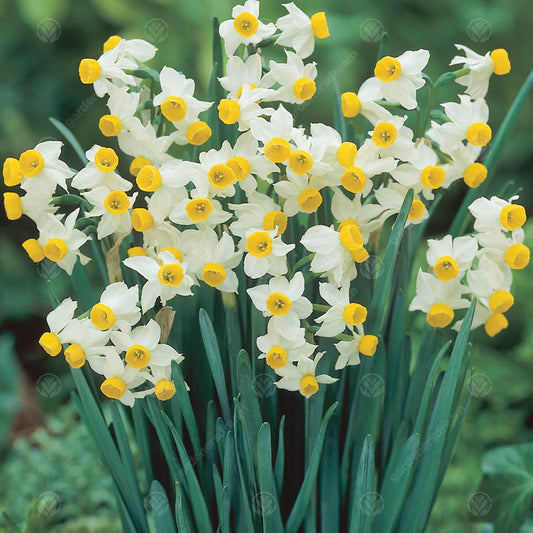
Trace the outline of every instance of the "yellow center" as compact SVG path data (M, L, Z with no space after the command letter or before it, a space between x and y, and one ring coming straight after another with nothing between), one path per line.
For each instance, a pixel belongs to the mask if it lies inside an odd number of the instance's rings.
M43 170L45 162L44 158L40 152L36 150L27 150L20 155L19 161L20 169L24 176L31 178L36 176Z
M245 179L249 176L251 170L250 165L247 159L241 156L237 156L232 158L225 163L234 172L236 181L241 181Z
M434 304L430 309L427 315L426 319L429 324L433 327L438 328L444 328L450 324L454 317L454 312L452 308L448 305L444 304Z
M314 34L317 38L322 39L329 37L330 33L328 28L326 16L324 12L318 12L311 16L311 23L312 29Z
M23 213L22 204L20 196L16 193L10 192L4 192L3 195L4 203L4 207L8 220L16 220L20 219Z
M486 333L491 337L493 337L500 333L503 330L507 328L509 324L507 319L504 315L500 313L496 313L491 316L485 323L484 328Z
M504 49L495 49L489 54L493 62L493 70L496 75L504 75L509 73L511 69L511 66L507 51Z
M347 190L353 193L358 193L363 191L365 187L366 183L366 177L364 173L361 168L357 167L349 167L343 174L340 179L342 186Z
M236 16L234 20L234 28L237 33L242 37L247 39L251 37L257 33L259 23L257 18L252 14L248 12L244 12Z
M350 253L352 257L356 263L362 263L369 259L369 252L363 247L359 248L361 249L355 250L350 250Z
M289 159L289 166L294 173L298 175L303 175L310 171L313 165L313 159L311 155L307 152L303 150L295 150L290 154Z
M251 255L255 257L262 258L266 257L272 253L273 247L273 242L270 234L265 231L256 231L250 235L247 239L246 244L246 249Z
M158 278L161 283L166 286L177 287L181 284L184 278L184 270L182 266L178 264L167 264L160 267L158 271Z
M288 159L291 152L291 148L289 142L282 138L274 138L266 144L264 150L265 156L271 161L275 163L280 163L285 161Z
M342 227L339 232L340 240L342 244L347 250L352 251L360 250L363 246L363 238L358 226L353 224L349 224Z
M128 249L127 254L128 252L128 257L130 257L148 256L148 255L147 251L142 247L138 246L136 247L132 247Z
M361 108L361 103L359 98L355 92L344 92L341 96L341 108L342 112L345 117L350 118L357 116L360 112Z
M475 146L483 147L491 140L492 134L490 126L484 123L480 122L476 122L469 127L466 133L466 138L469 143Z
M500 221L503 227L509 231L513 231L523 226L527 218L526 213L524 207L520 205L511 204L504 207L500 214Z
M162 181L162 177L160 171L155 167L151 165L146 165L137 173L136 180L138 186L140 190L147 192L152 192L158 189L161 185Z
M339 232L345 227L351 225L355 225L359 230L360 228L360 227L358 223L355 220L351 219L343 219L345 220L341 221L337 229L338 233Z
M270 313L274 316L282 316L286 315L290 311L292 304L291 300L284 294L279 292L272 292L268 297L266 301L266 307L269 313Z
M414 221L421 219L425 212L425 207L424 203L420 200L416 199L413 199L413 201L410 210L409 209L408 219Z
M126 383L121 379L115 376L107 379L101 384L100 389L103 394L107 397L113 399L120 399L124 394L126 390Z
M306 396L310 396L314 394L319 391L319 386L317 381L315 377L311 375L306 375L301 378L300 383L300 388L302 393Z
M54 262L58 262L65 258L67 254L68 250L66 243L62 239L58 238L51 239L44 245L43 250L45 257Z
M217 107L219 114L220 120L226 124L230 125L236 123L240 116L240 107L239 103L235 100L229 99L222 99Z
M392 124L388 122L381 122L376 125L373 131L372 140L377 147L381 148L385 148L393 144L396 139L397 135L397 131L396 127Z
M420 179L423 185L431 189L437 189L441 187L445 180L445 176L446 172L443 168L436 166L427 166L422 170Z
M487 168L483 164L479 163L473 163L466 168L464 172L463 179L466 185L471 188L476 188L480 186L485 180L488 173Z
M145 368L148 364L150 360L151 356L150 352L143 345L134 344L127 349L126 353L125 360L132 368L136 369L140 369Z
M508 266L513 269L522 269L526 267L529 263L530 257L530 251L528 247L521 243L516 243L508 248L505 253L505 261Z
M224 283L226 276L226 272L225 268L221 265L216 263L209 263L204 266L202 273L202 278L206 284L212 287L216 287Z
M170 96L165 99L161 104L161 112L165 118L172 122L180 122L185 118L187 109L187 105L184 99L180 97L174 96Z
M105 42L103 46L103 53L104 53L113 49L120 43L122 39L120 36L116 35L111 35Z
M288 222L288 218L286 214L280 211L274 210L266 214L263 221L263 226L265 230L270 231L277 228L277 236L282 235L285 231L287 227Z
M143 208L136 208L132 210L132 225L135 231L140 232L145 232L153 227L153 218L151 214L147 209Z
M3 166L3 176L5 185L9 187L15 186L20 184L23 178L23 174L21 170L19 161L14 158L10 157L5 159Z
M174 247L166 247L161 249L161 253L165 251L171 253L178 261L183 262L183 255L180 250Z
M111 172L115 170L118 164L118 157L116 153L113 149L103 147L98 150L95 155L95 163L99 170L103 172Z
M80 79L83 84L91 84L95 82L99 79L101 72L101 67L97 60L86 58L82 59L79 65L79 75Z
M73 368L81 368L84 364L86 360L85 353L80 345L72 344L65 349L64 353L67 363Z
M343 142L339 147L337 151L337 160L341 166L345 168L352 167L354 162L355 157L357 153L357 147L354 143L350 142Z
M214 187L221 190L231 185L236 179L235 173L233 171L228 165L219 163L212 166L208 172L208 176L210 184Z
M151 165L151 161L144 157L141 156L137 157L131 162L129 170L131 174L135 177L137 176L141 169L148 165Z
M386 56L379 60L376 65L374 71L375 76L382 82L390 82L398 79L401 74L402 70L400 62L397 59L390 56Z
M107 137L113 137L118 135L122 130L122 122L118 117L114 115L109 114L101 117L99 121L99 128L103 135Z
M505 313L512 307L514 303L514 299L513 295L509 292L505 290L497 290L490 296L488 304L490 308L493 313Z
M452 280L456 278L459 272L459 267L455 259L449 256L443 256L438 259L433 267L435 274L439 280L444 281L448 281Z
M155 386L155 395L160 401L164 401L168 400L173 397L176 391L174 384L170 381L165 379L160 379Z
M107 211L112 214L117 215L121 215L127 212L130 206L130 202L125 192L117 190L114 190L107 195L104 201L104 206Z
M203 121L199 121L194 123L189 126L186 132L186 138L190 144L199 146L205 143L211 136L212 132L209 126Z
M190 220L195 223L207 220L213 210L213 206L211 200L207 198L198 197L189 201L186 206L185 209Z
M288 353L283 347L279 346L273 346L267 354L266 359L267 364L274 370L284 367L287 363L288 359Z
M107 330L113 326L116 322L116 318L112 309L108 306L104 304L98 303L91 309L90 316L91 321L94 326L103 331Z
M61 342L56 335L50 332L47 332L42 334L39 340L39 343L46 353L52 357L57 356L61 352L62 348Z
M306 77L301 77L294 83L293 88L293 93L299 100L306 101L311 99L316 92L316 85L314 81Z
M367 356L373 356L376 351L378 343L378 338L373 335L363 335L360 340L358 348L360 353Z
M22 246L27 253L31 260L36 263L41 261L45 258L43 248L40 244L36 239L28 239L22 243Z
M351 303L344 308L343 316L345 321L348 325L356 326L364 323L367 317L367 311L366 307L356 303Z
M313 188L306 188L299 194L298 199L298 203L302 211L307 212L311 212L316 211L321 204L323 200L321 194L317 189Z

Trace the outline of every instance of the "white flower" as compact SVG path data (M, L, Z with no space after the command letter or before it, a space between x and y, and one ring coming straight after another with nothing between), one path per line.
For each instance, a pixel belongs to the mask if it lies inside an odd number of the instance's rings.
M360 114L369 120L373 124L386 119L391 113L376 102L382 97L380 91L376 92L375 85L376 85L375 78L369 78L360 87L357 93L349 91L341 94L341 107L344 117L351 118Z
M503 75L508 73L511 68L507 52L503 49L497 49L482 56L465 46L457 44L454 46L459 50L464 51L465 56L455 56L450 63L450 65L461 65L469 71L455 80L457 83L466 87L465 92L474 99L483 98L486 96L489 85L489 80L492 74Z
M48 355L55 357L61 352L63 343L66 342L63 333L68 325L73 319L75 311L77 307L77 303L70 298L66 298L52 311L48 314L46 319L49 329L49 331L42 334L38 342Z
M285 244L277 234L277 229L270 230L258 229L249 229L245 237L241 242L241 248L247 251L244 261L244 270L245 274L253 279L257 279L267 274L267 273L275 276L281 276L287 274L287 264L286 257L287 253L294 249L294 244Z
M111 137L117 136L122 131L128 130L129 126L133 121L134 113L135 115L140 99L140 92L129 91L128 87L119 87L111 86L109 89L109 97L107 104L109 110L109 114L102 116L99 122L99 127L104 136Z
M259 0L246 0L245 4L233 7L231 20L227 20L221 23L219 29L220 35L224 41L227 57L232 56L239 45L258 44L265 39L272 36L275 32L276 28L274 24L270 23L266 25L259 20Z
M468 207L475 220L474 225L474 229L481 233L504 231L513 231L523 226L527 218L525 210L523 206L511 203L519 197L517 195L512 197L507 201L494 196L489 199L485 198L478 198Z
M111 341L119 352L126 352L125 361L131 367L138 370L148 367L150 368L154 365L160 367L165 366L169 366L174 359L178 364L183 360L183 356L167 344L160 344L161 329L158 323L154 320L150 320L147 325L139 326L135 328L128 334L116 331L111 332Z
M475 238L470 236L465 236L457 237L453 239L451 235L446 235L441 240L433 239L428 240L428 248L426 256L428 264L431 266L435 274L439 280L447 282L456 278L461 279L464 273L470 268L478 250L478 244Z
M69 343L69 346L64 350L65 357L70 366L74 368L80 368L84 365L86 361L90 364L92 359L100 356L106 352L105 348L109 339L109 332L100 330L93 326L89 318L71 321L62 332L62 338L64 343Z
M244 60L237 56L231 56L228 60L226 66L226 76L218 78L221 85L228 93L228 98L234 99L238 99L245 87L252 88L260 87L262 76L261 56L258 54L253 54Z
M382 206L383 210L381 217L382 224L388 217L398 214L403 204L405 197L410 189L409 187L405 187L397 183L390 183L386 186L382 186L375 191L375 196L378 203ZM405 226L412 224L419 224L428 218L428 212L423 202L415 194L411 206Z
M247 292L256 308L263 313L264 316L274 316L272 320L276 322L276 328L278 322L289 321L297 322L301 319L307 318L312 313L312 304L303 294L305 287L304 278L302 272L297 272L290 282L285 277L274 277L270 279L268 285L260 285L248 289Z
M425 81L422 76L422 71L428 63L430 55L428 51L423 49L416 51L407 51L396 58L389 56L383 57L378 61L374 70L375 77L367 81L369 88L377 95L392 103L400 103L405 109L415 109L417 105L416 96L416 91L424 85Z
M91 260L79 251L80 247L87 242L90 238L81 231L75 228L75 224L79 213L79 208L68 215L63 224L58 217L49 213L42 220L38 242L41 245L43 256L55 263L70 275L78 258L83 266Z
M319 391L319 383L326 384L330 384L336 382L338 378L333 378L326 374L316 375L316 368L321 358L325 352L321 352L315 356L314 360L309 358L298 361L296 365L292 364L288 364L277 371L278 375L282 378L274 384L279 388L291 391L299 390L304 397L308 398Z
M118 56L126 56L130 57L136 61L143 63L148 61L154 57L157 50L157 48L147 41L140 39L123 39L116 35L109 37L104 44L104 52L114 49L116 50Z
M171 253L167 251L162 251L157 255L157 259L145 256L139 256L127 258L123 262L127 267L138 272L147 280L142 289L141 302L141 307L144 314L153 307L158 297L163 305L177 295L185 296L192 295L191 287L193 284L193 279L187 273L187 265L181 262Z
M279 63L271 60L269 64L270 70L263 78L263 85L269 87L279 83L279 87L273 96L264 98L264 101L268 101L277 100L289 103L300 104L312 98L316 91L316 85L315 81L317 74L316 63L312 62L304 65L302 59L296 54L286 50L287 63Z
M339 290L335 285L326 283L319 283L319 290L321 297L332 307L325 313L314 320L321 325L316 335L326 337L334 337L344 332L347 326L353 332L353 327L361 325L366 320L367 314L367 309L362 305L355 303L350 303L349 294L349 283L344 284Z
M285 200L283 210L287 216L291 217L300 212L307 213L313 213L319 208L323 201L323 198L320 192L324 185L323 181L320 178L314 177L309 178L307 174L302 175L298 175L291 173L287 180L277 182L274 186L276 193Z
M357 195L351 200L337 189L335 189L331 203L331 211L336 220L343 225L345 225L352 221L357 223L363 237L364 244L368 242L371 233L381 227L381 222L378 218L382 210L380 206L375 204L369 203L361 205L361 195Z
M276 42L279 45L293 48L298 56L304 59L311 55L314 51L315 37L323 39L329 37L329 32L325 15L323 12L316 13L310 18L292 2L282 5L287 9L288 14L278 19L275 25L282 31Z
M90 316L91 321L94 326L103 331L110 329L118 329L125 332L129 332L132 326L136 324L140 319L141 313L137 305L139 292L137 284L129 289L124 282L116 282L107 286L103 292L98 303L91 309Z
M113 149L94 145L91 149L86 152L86 156L89 161L86 166L75 175L72 181L72 186L79 190L87 190L94 189L98 187L104 187L109 190L130 191L133 183L121 177L114 171L118 165L119 160L117 155Z
M403 125L407 117L402 117L390 115L387 118L376 123L374 129L370 133L372 141L378 149L379 154L382 158L390 156L403 161L411 161L415 154L415 144L412 142L413 134L412 130Z
M285 322L269 320L267 334L257 338L257 346L261 353L258 359L266 359L267 364L276 371L288 364L294 362L310 357L318 346L305 341L305 328L300 328L298 322L290 321Z
M6 214L7 220L17 220L21 218L23 214L29 217L36 223L37 227L41 227L46 222L49 214L55 214L59 207L52 204L54 198L53 193L49 189L34 187L22 197L13 192L4 192L4 207Z
M353 340L346 341L342 341L335 343L335 347L339 353L335 366L335 370L341 370L348 366L352 366L360 364L360 354L367 356L373 356L376 351L378 343L378 338L373 335L365 335L364 330L362 326L358 326L357 331L352 331Z
M441 328L448 326L454 318L454 310L466 308L470 306L470 302L461 296L467 290L461 285L459 277L448 282L439 280L431 274L423 272L419 270L416 283L416 294L409 307L409 311L420 310L427 313L427 321L432 327Z

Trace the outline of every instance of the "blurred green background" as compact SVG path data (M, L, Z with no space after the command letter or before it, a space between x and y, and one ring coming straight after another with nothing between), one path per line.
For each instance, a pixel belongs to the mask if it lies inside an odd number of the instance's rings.
M60 297L69 293L68 281L51 265L41 265L37 270L26 258L19 244L35 231L30 223L7 223L3 213L0 222L0 272L3 282L0 294L0 331L9 332L0 337L0 376L0 458L0 531L12 531L26 522L26 531L37 531L47 522L49 530L94 532L118 530L110 483L98 460L94 446L67 402L70 383L63 362L46 359L36 344L49 308L49 293L52 286ZM0 157L17 156L40 141L58 137L47 117L54 116L69 126L85 148L104 141L96 125L105 108L78 79L77 68L81 57L97 57L106 38L112 34L149 40L160 49L151 67L170 65L196 80L199 98L206 99L211 69L212 17L229 18L232 2L225 0L0 0ZM493 77L488 97L493 129L498 126L533 64L531 59L533 18L530 0L399 0L304 0L297 4L309 14L325 10L332 37L318 43L313 59L319 63L318 94L312 105L306 107L302 120L332 122L333 80L337 79L341 91L354 90L371 74L381 36L385 30L389 37L389 54L396 55L407 49L428 48L432 57L426 72L434 79L444 72L455 53L453 43L462 43L480 53L504 46L509 52L513 69L507 77ZM517 303L509 314L510 328L492 342L482 334L474 334L474 365L478 383L459 446L436 505L428 531L479 531L467 504L481 479L480 462L483 452L498 445L531 441L533 424L533 331L527 325L533 311L533 291L528 270L516 274ZM533 205L531 131L533 99L529 98L512 137L501 156L502 162L493 187L494 193L511 179L521 187L522 202L531 214ZM438 222L430 231L446 230L448 217L465 192L458 183L448 194ZM284 13L281 2L262 2L261 20L274 21ZM442 88L438 100L452 99L460 87ZM68 146L64 152L70 164L78 164ZM533 226L529 226L529 246L533 245Z

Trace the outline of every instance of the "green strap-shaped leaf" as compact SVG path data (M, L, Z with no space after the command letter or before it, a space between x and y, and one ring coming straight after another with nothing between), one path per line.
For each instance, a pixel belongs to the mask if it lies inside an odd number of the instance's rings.
M238 390L241 396L240 406L242 414L246 420L246 428L248 432L248 438L251 444L252 448L256 447L257 435L262 423L262 419L261 412L257 395L253 388L253 379L252 370L249 357L245 350L241 350L238 355L236 368L237 376Z
M227 490L225 492L225 496L223 499L223 514L224 518L223 523L229 524L230 520L231 504L233 493L235 474L235 456L233 434L229 431L226 436L224 449L223 472L223 482L224 486Z
M374 484L375 462L373 438L368 434L365 438L355 481L355 486L352 500L350 506L349 533L369 533L371 528L372 519L375 513L377 504L379 505L378 495L373 490Z
M199 315L200 329L208 360L220 403L223 416L227 423L231 422L231 412L228 397L223 366L217 339L212 323L207 313L204 309L200 309Z
M320 508L320 517L321 531L339 531L340 523L340 504L341 500L340 489L340 462L339 439L340 417L335 417L331 420L329 430L326 435L322 457L319 482L320 484L320 491L318 501Z
M414 434L404 443L399 454L395 461L389 463L384 479L381 490L381 496L382 500L385 504L384 512L377 514L374 519L373 530L380 533L391 533L395 531L396 521L400 513L407 494L413 468L419 447L420 440L419 435Z
M145 475L148 483L152 482L154 478L151 457L151 450L150 446L147 421L140 402L136 402L132 408L132 414L137 445L138 445Z
M148 499L150 510L151 510L157 533L176 533L176 529L170 505L165 491L160 483L156 479L151 483Z
M274 471L275 473L276 487L279 495L281 495L283 484L284 474L285 456L284 435L285 415L283 415L280 422L278 436L278 444L276 456L275 467Z
M61 122L53 117L49 117L50 121L53 125L63 136L69 143L75 151L84 166L88 163L85 153L79 142L69 128Z
M407 219L413 200L414 191L411 188L406 195L395 222L385 251L382 268L377 286L371 304L369 314L369 323L368 332L375 335L382 334L388 314L390 301L390 296L396 263L402 237Z
M425 450L415 477L413 486L402 515L399 529L400 533L408 532L413 533L422 532L426 525L432 505L441 462L449 427L452 423L452 411L455 389L463 387L463 382L459 380L464 359L467 355L467 344L476 303L474 299L467 313L457 336L447 369L434 406L425 439Z
M181 484L177 481L175 484L175 491L176 495L175 502L175 516L177 528L178 533L192 533L193 529L191 525L191 520L188 512L187 505Z
M284 530L279 503L272 466L271 434L269 424L265 422L260 428L257 440L257 471L260 494L261 511L263 520L263 533L269 533L274 531L282 533Z
M199 531L208 533L212 531L212 527L208 509L204 494L199 482L188 454L186 450L180 435L170 419L165 413L161 413L162 418L169 428L178 452L186 480L187 492L191 501L192 511L196 525Z
M339 133L343 141L346 141L346 121L342 111L341 99L341 95L336 78L333 80L334 98L333 123L335 128Z
M311 460L298 495L290 514L286 526L286 533L296 533L305 517L315 483L317 478L322 452L323 445L328 423L336 408L339 403L334 403L328 410L323 418L314 448Z

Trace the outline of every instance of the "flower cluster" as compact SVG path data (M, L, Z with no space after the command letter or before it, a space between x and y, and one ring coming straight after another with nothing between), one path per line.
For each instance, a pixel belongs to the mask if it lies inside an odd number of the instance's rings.
M63 350L68 363L77 369L86 362L104 378L102 393L130 405L135 398L154 393L162 401L174 395L170 363L183 357L168 345L160 343L160 326L152 319L158 309L177 296L190 297L200 283L229 294L245 289L255 308L268 318L267 334L256 338L260 355L279 377L276 386L310 397L323 385L337 380L316 370L326 352L317 352L317 337L333 338L336 357L330 366L338 371L376 353L378 332L366 331L367 307L349 297L361 264L368 260L385 221L398 213L409 190L414 193L407 224L418 225L428 218L428 207L438 193L460 179L473 188L484 181L488 171L478 160L491 135L484 98L491 74L505 74L509 68L506 52L498 49L483 57L465 48L466 58L454 58L452 64L464 63L464 68L451 77L468 88L458 103L445 103L439 119L414 131L406 124L417 107L417 93L425 84L429 51L421 50L381 58L359 91L341 94L342 115L347 119L361 115L369 126L356 143L326 124L297 125L291 109L312 99L317 90L317 64L306 59L313 53L316 40L330 36L325 13L308 16L292 3L283 5L288 13L271 24L260 22L258 0L245 0L219 28L227 58L226 75L218 78L224 97L212 102L196 98L194 81L167 65L159 73L143 65L157 52L148 42L110 36L99 59L83 59L78 68L82 84L92 84L97 97L106 98L109 113L99 118L98 127L106 141L87 150L85 167L75 172L60 160L61 142L49 141L4 162L5 185L21 187L25 194L6 192L4 200L7 217L14 221L24 214L34 221L40 234L22 244L34 263L47 258L70 274L78 258L83 265L89 259L79 251L91 238L106 252L123 241L129 248L121 264L144 277L143 287L128 287L121 281L110 284L92 309L75 318L76 304L68 298L47 317L50 329L41 339L41 346L53 357ZM443 328L453 320L453 310L467 306L464 293L474 294L481 303L475 319L492 335L505 326L504 312L512 305L510 268L524 268L529 257L520 228L526 218L522 207L494 198L477 200L470 208L476 219L476 235L430 241L428 255L433 274L419 273L416 297L410 308L426 311L430 325ZM274 44L284 49L285 62L266 61L263 49ZM212 131L223 124L229 134L218 144ZM319 313L312 327L309 319L314 311ZM311 303L319 295L325 303Z

